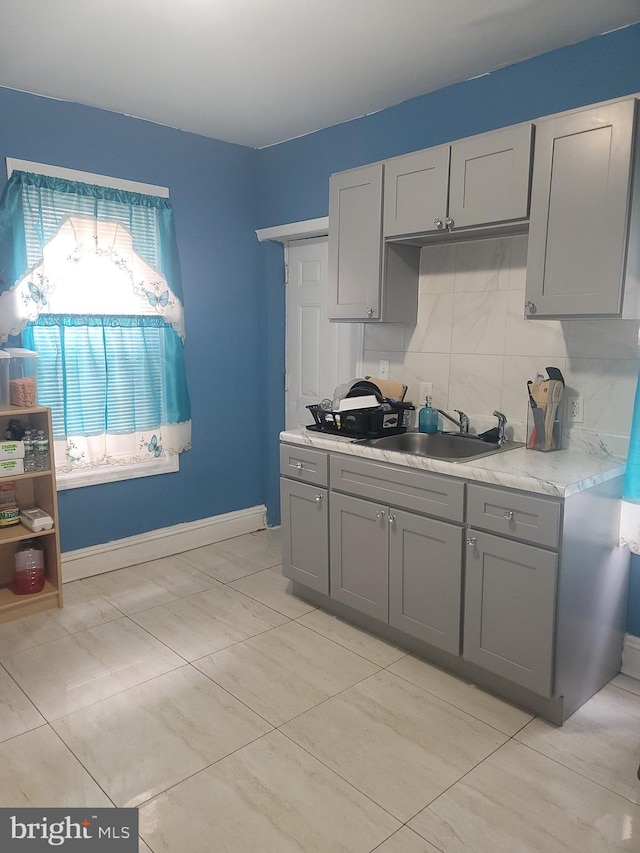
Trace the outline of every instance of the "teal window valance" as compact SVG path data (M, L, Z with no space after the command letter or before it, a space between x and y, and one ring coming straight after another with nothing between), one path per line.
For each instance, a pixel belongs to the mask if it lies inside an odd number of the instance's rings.
M0 342L21 333L23 345L39 352L38 403L52 407L56 468L62 471L105 465L122 465L156 460L160 455L180 452L190 447L190 406L183 355L184 329L181 280L172 209L169 199L26 172L13 172L0 201L0 332Z

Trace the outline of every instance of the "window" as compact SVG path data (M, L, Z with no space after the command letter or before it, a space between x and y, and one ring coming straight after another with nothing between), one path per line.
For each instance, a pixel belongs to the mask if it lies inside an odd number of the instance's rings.
M31 164L12 164L11 176L0 205L0 267L11 272L0 291L0 341L21 332L23 346L39 352L38 403L51 407L54 433L53 445L60 488L176 470L178 454L190 446L190 406L183 360L184 331L181 287L172 214L166 191L145 187L130 188L110 179Z

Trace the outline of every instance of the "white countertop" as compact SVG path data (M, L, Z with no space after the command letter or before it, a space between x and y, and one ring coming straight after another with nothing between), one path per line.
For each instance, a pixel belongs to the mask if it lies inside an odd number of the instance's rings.
M608 457L602 457L571 449L544 453L519 447L469 462L455 463L404 453L382 450L353 443L351 438L299 429L280 432L280 440L287 443L330 451L345 453L356 457L453 476L473 481L504 486L558 497L566 497L623 474L625 469L625 460Z

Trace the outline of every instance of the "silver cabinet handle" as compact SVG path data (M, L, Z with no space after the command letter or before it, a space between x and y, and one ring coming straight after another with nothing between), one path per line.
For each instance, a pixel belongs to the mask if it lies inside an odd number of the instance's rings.
M376 516L379 520L380 519L384 518L385 515L385 511L383 510L379 510L376 512Z
M477 540L477 537L467 537L466 541L467 545L471 546L476 544Z
M454 221L451 217L447 217L445 221L448 230L450 231L453 229L454 225Z
M315 496L315 502L320 504L323 499L323 495L322 494L318 494L316 495Z
M299 471L303 470L304 466L305 465L301 462L298 462L296 466L296 467Z
M529 312L533 312L537 309L536 308L535 304L531 301L529 300L525 302L525 309Z
M388 518L388 522L391 526L392 525L396 522L397 518L395 515L391 514L390 514Z
M372 307L368 307L366 310L368 316L371 317L372 317L374 313L374 309Z
M503 518L508 521L509 521L513 520L514 516L514 512L510 510L504 513Z
M437 229L442 229L443 227L443 222L441 219L437 218L434 220L434 224Z

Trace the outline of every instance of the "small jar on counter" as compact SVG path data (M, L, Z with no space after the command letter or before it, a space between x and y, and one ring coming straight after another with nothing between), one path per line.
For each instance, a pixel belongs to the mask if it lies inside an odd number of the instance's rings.
M6 483L0 483L0 528L8 527L19 523L19 508L17 504L15 483L10 482Z

